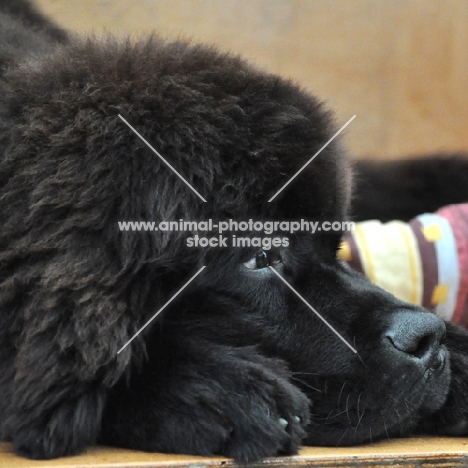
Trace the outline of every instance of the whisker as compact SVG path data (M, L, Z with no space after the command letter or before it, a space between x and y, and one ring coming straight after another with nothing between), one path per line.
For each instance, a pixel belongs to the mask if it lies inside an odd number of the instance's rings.
M397 420L399 424L400 428L400 434L403 435L402 417L401 416L397 408L394 405L393 409L397 415L398 419Z
M388 440L390 440L390 439L387 428L385 417L382 410L381 409L381 413L384 426L386 434Z
M330 419L346 413L346 409L342 411L337 413L332 416L333 411L334 411L336 410L332 410L329 414L328 418L330 418Z
M342 394L346 384L346 380L343 384L339 394L338 403L338 409L340 404Z
M354 435L356 435L357 430L366 412L366 410L363 410L363 411L358 421L354 431Z
M346 412L350 425L352 425L352 424L349 412L349 399L351 395L352 394L348 394L346 402Z
M336 445L338 447L345 436L349 429L350 428L346 428L346 429L343 434L339 440Z
M318 376L323 375L318 373L304 372L292 372L292 375L297 375L295 374L304 375L313 375Z

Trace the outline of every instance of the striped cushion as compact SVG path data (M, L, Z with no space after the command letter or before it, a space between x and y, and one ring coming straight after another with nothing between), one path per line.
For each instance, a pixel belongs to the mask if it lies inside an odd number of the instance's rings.
M345 236L338 256L346 261L355 269L364 273L376 284L405 301L424 306L446 320L451 320L468 328L468 204L446 206L434 214L423 214L407 223L396 221L384 223L374 220L358 223L355 230Z

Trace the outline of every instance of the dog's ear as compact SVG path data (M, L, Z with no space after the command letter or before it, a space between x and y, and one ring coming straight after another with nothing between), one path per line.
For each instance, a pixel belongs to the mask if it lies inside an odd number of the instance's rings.
M451 436L466 436L468 433L468 405L466 399L468 392L468 332L464 329L450 322L446 322L447 332L447 338L446 345L450 352L451 381L449 394L443 407L435 413L422 420L419 427L420 432L432 434Z

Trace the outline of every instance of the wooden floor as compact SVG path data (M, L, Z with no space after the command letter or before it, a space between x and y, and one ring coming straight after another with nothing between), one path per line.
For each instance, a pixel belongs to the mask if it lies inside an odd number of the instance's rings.
M468 467L468 438L429 438L425 437L386 441L366 446L335 449L329 448L305 447L298 456L270 458L248 466L257 467L325 467L329 468L354 467L442 467L446 468L461 467ZM36 467L49 468L86 468L90 467L107 468L144 468L175 467L179 468L226 467L235 465L228 458L208 458L180 455L153 454L134 451L102 447L89 449L86 453L72 457L49 461L33 461L14 456L10 444L0 444L0 468L32 468Z

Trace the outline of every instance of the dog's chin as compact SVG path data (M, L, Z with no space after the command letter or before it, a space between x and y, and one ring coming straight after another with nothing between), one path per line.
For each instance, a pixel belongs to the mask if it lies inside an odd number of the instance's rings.
M351 402L359 401L359 405L348 403L339 411L335 411L336 415L331 414L326 418L312 418L305 444L327 446L347 446L371 442L382 438L403 437L411 435L416 429L423 418L434 413L444 405L449 392L451 377L447 350L442 349L445 356L438 367L429 369L417 381L413 381L406 389L393 388L386 395L385 386L381 386L379 395L364 396L365 391L360 395L351 395L347 400ZM449 435L465 434L468 427L468 421L462 421L458 422L444 432ZM382 400L387 403L382 406Z

